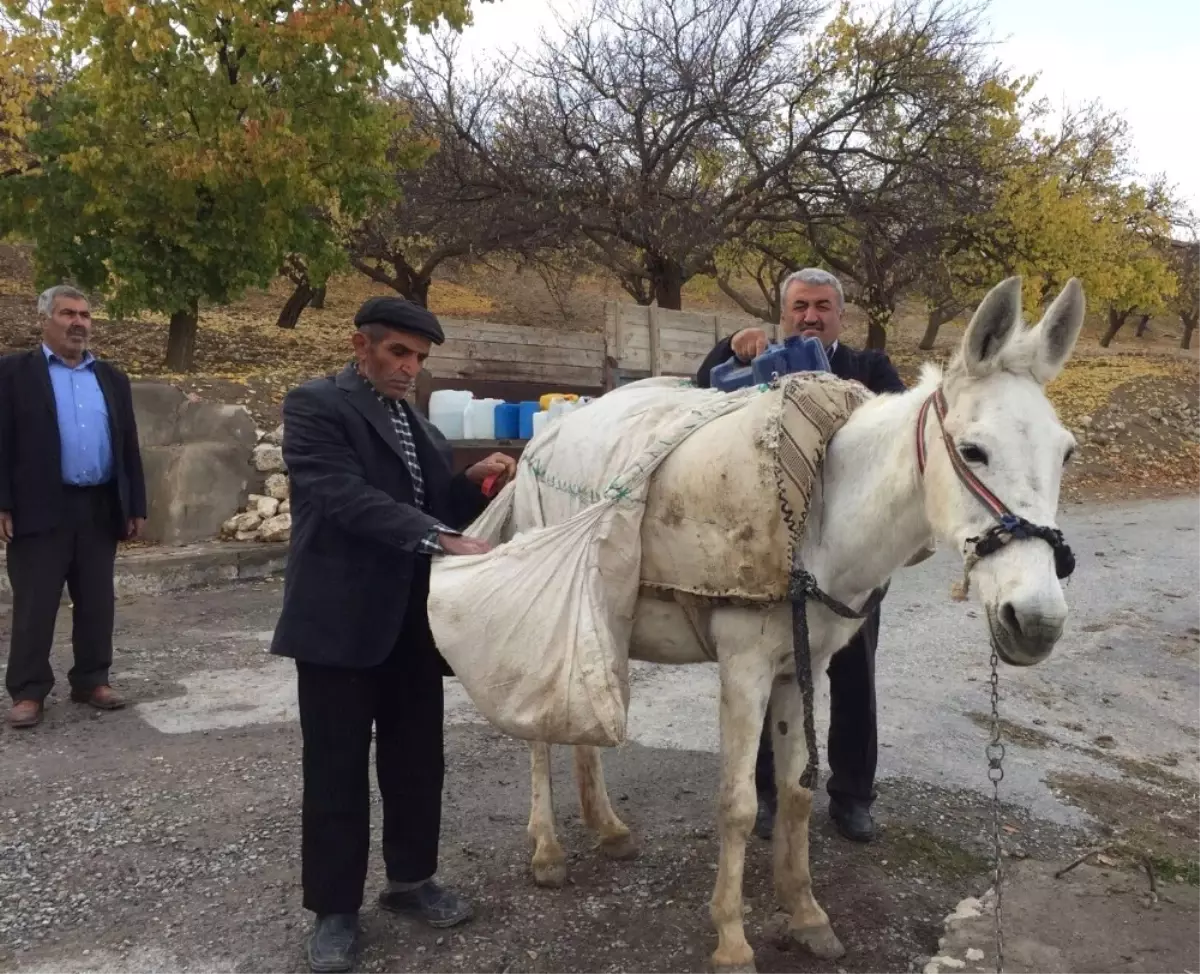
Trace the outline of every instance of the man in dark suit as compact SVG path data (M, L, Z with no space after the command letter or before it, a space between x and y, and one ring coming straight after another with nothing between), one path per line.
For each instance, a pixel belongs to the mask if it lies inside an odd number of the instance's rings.
M879 609L870 615L848 645L835 654L829 666L831 714L828 743L830 815L842 835L855 841L870 842L876 829L869 809L875 797L874 781L877 759L877 725L874 667L879 628ZM903 392L905 387L887 356L882 351L857 351L839 341L845 304L841 281L824 270L808 267L789 276L781 286L781 336L802 335L820 338L826 349L833 374L842 378L857 381L874 393ZM771 833L777 803L769 712L761 736L755 776L760 802L755 832L766 839ZM734 355L746 363L765 350L769 337L763 328L746 328L720 343L709 354L697 373L697 385L709 387L711 370Z
M443 777L443 676L450 672L435 648L426 612L432 554L483 554L489 545L457 534L487 506L480 484L493 475L499 488L515 473L515 460L497 453L455 477L451 471L451 451L442 434L404 400L433 345L443 342L443 331L432 312L399 298L372 298L355 316L354 361L336 376L311 381L293 390L285 399L283 451L291 482L292 530L282 609L271 652L296 659L303 748L302 877L304 907L317 914L307 950L312 971L349 971L354 961L369 849L370 811L368 755L374 726L377 780L383 803L382 846L388 885L378 901L387 910L414 915L439 928L468 920L471 908L460 896L436 883Z
M146 519L146 494L129 379L118 369L88 352L92 321L88 299L74 288L59 285L44 292L37 303L43 326L43 341L37 349L0 358L0 539L7 544L7 569L13 594L12 631L6 682L13 704L8 721L13 727L28 728L39 724L54 678L49 658L64 581L73 603L73 668L68 672L71 699L104 710L119 709L125 702L110 686L115 599L113 573L118 540L137 538Z

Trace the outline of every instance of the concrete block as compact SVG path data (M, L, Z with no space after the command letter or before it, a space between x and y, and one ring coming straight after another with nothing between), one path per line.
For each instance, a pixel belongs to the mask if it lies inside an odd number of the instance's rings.
M247 493L251 471L248 462L248 452L244 445L212 442L199 442L151 451L154 476L147 475L149 517L146 532L147 540L170 544L184 544L212 538L217 535L223 522L239 509Z
M239 443L244 445L247 451L252 451L257 442L253 417L244 406L202 402L186 402L180 409L177 428L177 438L184 443L198 442Z
M187 401L186 395L178 388L169 384L152 382L136 382L131 384L131 392L141 449L170 446L178 441L177 429L180 409Z

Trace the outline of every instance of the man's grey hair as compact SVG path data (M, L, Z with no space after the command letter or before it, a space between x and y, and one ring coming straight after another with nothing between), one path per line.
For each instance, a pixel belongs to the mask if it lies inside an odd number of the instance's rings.
M780 286L779 296L781 315L785 309L789 290L793 283L800 282L814 286L828 286L833 288L837 294L839 312L845 309L845 299L843 287L839 279L833 274L823 269L810 267L796 271L786 277Z
M47 318L52 316L55 304L58 299L81 300L90 302L89 298L78 289L68 285L57 285L44 290L39 296L37 303L37 310L40 315Z

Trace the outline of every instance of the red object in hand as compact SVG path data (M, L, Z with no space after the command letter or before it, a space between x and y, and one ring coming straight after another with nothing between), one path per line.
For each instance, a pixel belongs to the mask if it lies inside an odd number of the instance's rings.
M500 474L493 474L485 478L481 485L481 490L485 497L491 498L495 492L496 483L499 478Z

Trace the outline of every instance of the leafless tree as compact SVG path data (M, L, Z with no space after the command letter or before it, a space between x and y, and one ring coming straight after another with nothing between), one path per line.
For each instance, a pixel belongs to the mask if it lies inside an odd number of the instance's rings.
M470 77L458 75L455 36L442 31L410 54L409 69L392 94L398 110L409 116L404 145L398 152L409 152L414 139L425 146L426 158L414 168L409 158L395 160L396 199L373 213L350 232L349 253L352 265L368 276L425 306L434 274L446 261L505 252L527 255L562 238L566 221L549 192L531 190L529 167L514 153L515 143L505 134L500 93L508 78L507 72L478 67Z

